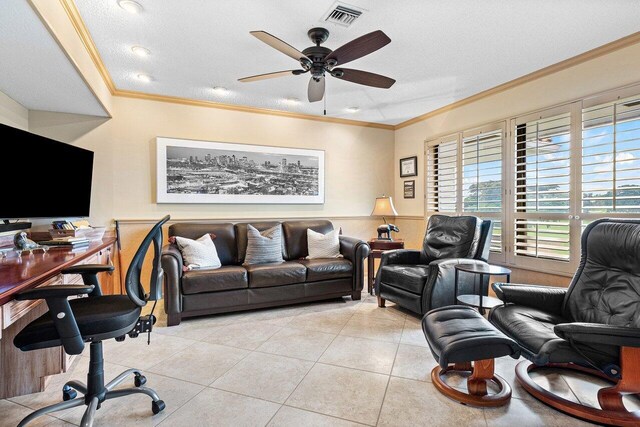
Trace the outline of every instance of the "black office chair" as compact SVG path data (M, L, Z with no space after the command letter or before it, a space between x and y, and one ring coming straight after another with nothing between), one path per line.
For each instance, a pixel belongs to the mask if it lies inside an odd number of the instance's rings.
M156 301L161 298L163 275L161 265L162 227L171 217L166 216L150 230L135 255L127 272L125 283L127 295L102 296L97 273L113 271L113 265L78 265L63 270L62 274L80 274L85 285L62 285L31 289L18 294L17 300L45 299L50 311L25 327L14 339L14 345L24 351L63 346L66 353L74 355L82 353L85 341L90 343L90 362L86 385L77 381L70 381L63 386L63 401L35 411L21 421L19 427L23 426L38 417L49 413L84 405L88 405L80 425L84 427L91 426L96 412L105 400L140 393L152 398L152 413L157 414L165 408L165 404L152 389L144 387L146 380L139 369L128 369L104 385L102 340L114 338L122 342L127 334L133 338L142 333L150 332L155 321L153 314L140 317L141 309L149 301ZM150 294L146 295L140 281L143 262L152 242L154 251L153 265L151 275ZM113 390L130 375L134 375L134 388ZM87 294L87 298L79 298L69 301L67 297ZM84 397L76 397L78 392L83 393Z

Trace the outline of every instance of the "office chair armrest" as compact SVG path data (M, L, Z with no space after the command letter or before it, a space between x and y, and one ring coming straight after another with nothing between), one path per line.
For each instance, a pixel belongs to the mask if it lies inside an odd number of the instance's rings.
M90 294L95 288L91 285L55 285L45 287L30 289L19 293L16 297L17 300L24 300L45 299L50 314L59 337L66 353L72 355L81 354L84 348L84 342L80 333L79 328L74 315L67 298L70 296L84 294Z
M82 264L64 268L66 269L61 270L61 274L97 274L103 272L113 272L115 268L113 265L95 264Z
M91 293L95 287L91 285L55 285L53 286L49 286L29 289L18 293L15 297L16 300L31 300L55 298L65 298L72 296Z
M511 303L525 306L560 315L562 314L562 308L567 290L567 288L554 287L541 285L515 284L504 283L493 283L492 288L499 299L506 303Z
M62 275L73 274L80 274L82 277L83 283L88 286L93 286L93 290L88 296L93 297L102 296L102 291L97 274L103 272L113 272L115 268L113 265L103 264L80 264L82 265L77 265L66 268L61 271Z
M554 327L554 332L561 338L567 340L571 340L584 343L602 344L623 347L640 347L640 328L627 327L593 323L579 323L569 323L559 324Z

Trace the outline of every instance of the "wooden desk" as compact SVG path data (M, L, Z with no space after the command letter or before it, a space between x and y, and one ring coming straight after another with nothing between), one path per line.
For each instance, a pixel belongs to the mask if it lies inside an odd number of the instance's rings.
M44 286L55 286L63 283L61 270L72 265L83 264L111 264L115 250L115 237L106 237L100 242L91 243L89 247L83 250L72 250L68 248L52 248L46 253L39 252L18 257L14 254L0 260L0 398L5 398L42 391L49 375L65 372L71 360L60 347L23 352L13 346L13 338L29 323L48 311L44 300L26 301L17 301L13 299L16 293L29 288ZM103 293L108 294L120 293L120 285L115 274L102 273L100 279ZM64 276L64 284L82 283L79 275Z
M368 258L368 269L367 273L368 279L368 290L369 294L373 294L373 286L375 275L375 259L380 259L383 252L389 250L400 249L404 249L404 242L402 239L390 240L385 240L371 239L368 243L371 249Z

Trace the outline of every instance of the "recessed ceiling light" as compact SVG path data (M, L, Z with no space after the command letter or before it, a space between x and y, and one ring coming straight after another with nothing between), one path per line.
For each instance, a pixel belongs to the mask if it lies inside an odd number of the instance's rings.
M361 109L358 107L350 107L346 108L346 111L350 113L355 113L359 111Z
M220 86L214 86L212 90L217 94L222 95L227 94L228 92L227 88Z
M138 81L139 80L147 83L152 81L153 80L151 76L147 74L141 73L139 74L137 74Z
M133 46L132 48L131 46L131 51L138 56L142 57L146 57L150 55L150 51L147 49L141 46Z
M119 6L126 11L132 14L136 14L142 12L143 8L140 4L132 0L119 0L118 3Z
M294 105L299 104L300 100L298 98L291 97L283 99L283 101L285 104Z

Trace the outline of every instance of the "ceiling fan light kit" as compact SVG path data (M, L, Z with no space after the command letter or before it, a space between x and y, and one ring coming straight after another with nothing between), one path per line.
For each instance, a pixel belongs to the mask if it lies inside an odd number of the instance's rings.
M353 40L333 51L325 46L321 46L328 38L330 33L326 28L316 27L309 30L307 34L315 45L299 51L292 46L265 31L252 31L251 34L268 45L298 61L302 69L288 70L256 75L239 79L240 82L250 82L292 75L298 75L310 73L310 77L307 94L309 102L316 102L322 100L325 94L325 79L327 75L343 80L372 87L388 89L394 84L395 80L385 76L365 71L335 67L365 56L383 47L392 41L384 32L377 30Z

